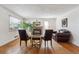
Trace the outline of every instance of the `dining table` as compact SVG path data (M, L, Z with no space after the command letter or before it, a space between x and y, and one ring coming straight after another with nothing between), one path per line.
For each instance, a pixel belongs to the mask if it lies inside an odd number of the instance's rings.
M31 34L30 37L30 41L32 45L32 47L39 47L37 48L41 47L42 41L42 40L44 37L44 35L37 35L39 34L35 35Z

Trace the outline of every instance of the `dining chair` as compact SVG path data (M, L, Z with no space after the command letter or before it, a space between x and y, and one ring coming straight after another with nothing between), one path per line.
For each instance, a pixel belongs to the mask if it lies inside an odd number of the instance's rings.
M49 40L51 44L51 48L52 46L52 40L53 30L49 29L47 30L45 30L44 40L45 44L45 48L46 47L46 43L47 41L47 45Z
M26 30L18 30L20 39L20 47L21 45L21 41L25 41L27 47L27 40L29 40L29 36L27 35Z

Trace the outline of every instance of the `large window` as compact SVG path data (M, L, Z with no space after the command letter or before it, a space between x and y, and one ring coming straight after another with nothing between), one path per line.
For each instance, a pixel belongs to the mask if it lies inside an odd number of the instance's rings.
M10 17L10 31L15 31L19 29L27 29L31 31L32 29L32 24L27 22L25 21L27 20L19 20L18 18L11 16Z
M10 31L14 31L18 29L19 29L20 20L18 18L11 16L10 17Z
M44 21L44 25L45 29L48 29L49 25L48 21Z

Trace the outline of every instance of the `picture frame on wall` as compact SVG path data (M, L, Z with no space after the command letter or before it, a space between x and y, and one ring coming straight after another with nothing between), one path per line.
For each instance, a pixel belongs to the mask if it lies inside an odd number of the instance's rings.
M68 27L68 18L64 18L63 20L62 18L62 27Z

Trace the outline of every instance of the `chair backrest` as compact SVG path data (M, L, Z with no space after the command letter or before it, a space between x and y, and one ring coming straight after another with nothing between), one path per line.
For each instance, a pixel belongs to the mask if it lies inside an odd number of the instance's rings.
M53 30L45 30L45 33L44 40L51 40L53 35Z
M28 40L28 36L26 32L26 30L18 30L19 34L20 40Z

